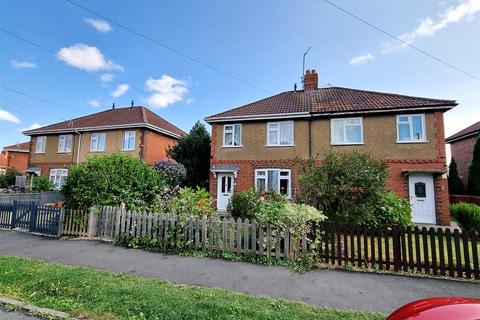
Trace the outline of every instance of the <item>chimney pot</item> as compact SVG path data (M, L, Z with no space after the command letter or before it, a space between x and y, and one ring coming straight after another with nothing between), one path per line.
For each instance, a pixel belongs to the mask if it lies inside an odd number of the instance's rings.
M306 70L306 72L304 76L304 90L306 91L317 90L318 88L318 75L315 68L311 70Z

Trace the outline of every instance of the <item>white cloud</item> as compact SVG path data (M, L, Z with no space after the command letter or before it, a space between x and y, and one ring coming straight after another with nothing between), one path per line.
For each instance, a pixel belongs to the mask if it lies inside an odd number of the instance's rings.
M88 104L95 108L96 108L100 107L100 103L99 101L94 99L95 100L92 100L88 101Z
M364 64L369 60L376 58L370 53L363 55L352 58L349 62L351 64L356 65L360 65Z
M9 122L16 123L17 124L21 122L19 118L18 118L14 115L7 111L0 109L0 120Z
M148 104L154 107L161 108L166 107L171 104L175 103L182 100L184 95L188 92L187 85L185 81L179 80L172 77L168 75L164 74L161 78L157 79L151 78L148 79L145 84L148 90L153 92L147 99Z
M193 98L189 98L186 102L186 104L190 104L194 102L196 100Z
M94 19L90 18L87 18L83 21L87 24L91 26L97 30L103 33L106 33L112 30L112 28L109 23L103 20Z
M418 39L424 37L430 37L440 30L441 30L453 23L457 23L465 19L474 17L480 10L480 0L464 0L454 7L450 7L438 16L435 20L429 17L423 19L417 27L411 32L400 35L399 38L409 44L413 44ZM389 53L406 46L407 45L394 40L393 41L389 41L382 44L382 53Z
M113 74L109 73L105 73L100 76L100 80L103 82L109 82L113 80L114 76Z
M120 84L115 91L111 92L111 95L114 97L119 97L126 93L129 89L129 85L127 84Z
M11 60L10 62L13 67L16 68L36 68L37 66L35 63L27 61L23 61Z
M32 124L30 127L24 128L23 128L20 130L21 132L29 130L37 129L43 127L44 125L36 123Z
M85 70L89 72L93 72L103 70L109 70L124 71L123 67L114 63L113 61L107 60L99 49L95 47L86 45L81 43L79 43L72 46L68 47L61 48L57 53L57 58L63 61L72 66Z

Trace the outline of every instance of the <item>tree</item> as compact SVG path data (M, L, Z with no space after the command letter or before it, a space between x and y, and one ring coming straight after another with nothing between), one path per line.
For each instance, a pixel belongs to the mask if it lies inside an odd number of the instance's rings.
M208 190L210 166L210 149L211 139L209 134L204 125L197 121L190 131L189 134L179 139L177 144L171 147L167 151L167 155L178 162L184 165L187 171L187 177L184 183L184 185L191 187L202 187Z
M478 137L475 144L473 152L473 157L471 163L469 164L468 177L468 191L470 195L476 195L480 196L480 137Z
M386 192L385 184L388 173L386 163L365 153L357 152L331 152L326 152L320 159L311 159L306 163L300 163L300 177L301 191L307 203L323 211L331 221L336 221L354 223L372 223L372 212L376 212L375 207L382 203L381 199L382 193Z
M463 183L458 174L457 165L455 159L452 157L449 167L448 182L449 193L452 194L459 194L457 195L465 194L465 188Z
M6 169L5 176L4 174L0 180L0 188L7 188L11 186L15 185L16 176L20 176L21 174L17 169L10 167Z
M179 163L175 162L171 160L162 160L155 162L153 167L155 171L161 175L164 179L166 183L170 188L174 188L181 185L187 177L185 166Z
M154 208L158 200L158 196L164 188L165 183L162 177L153 170L150 166L139 159L120 153L113 153L104 156L89 158L86 163L78 164L71 168L70 173L62 190L65 200L65 206L70 208L81 209L86 209L92 206L118 206L123 202L128 210L149 210Z

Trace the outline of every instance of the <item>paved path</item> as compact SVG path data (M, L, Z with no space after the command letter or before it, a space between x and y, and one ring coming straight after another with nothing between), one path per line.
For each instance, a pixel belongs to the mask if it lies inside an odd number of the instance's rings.
M10 312L4 311L0 305L0 320L41 320L41 318L35 317L27 314L21 311Z
M224 288L252 295L261 295L299 301L320 306L348 309L368 310L389 313L404 304L413 300L435 296L461 296L480 297L480 284L466 282L363 273L358 273L330 270L322 270L299 274L291 271L285 267L257 265L248 263L232 262L219 259L185 257L149 252L139 249L127 249L98 241L78 240L57 240L10 231L0 231L0 255L16 255L72 265L78 265L166 280L177 283Z

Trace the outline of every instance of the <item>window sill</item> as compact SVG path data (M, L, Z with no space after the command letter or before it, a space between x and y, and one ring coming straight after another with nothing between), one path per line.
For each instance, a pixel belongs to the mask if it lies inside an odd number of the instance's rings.
M33 154L45 154L45 152L36 152Z
M400 144L424 144L430 142L427 140L415 140L413 141L398 141L395 143Z
M223 145L220 147L225 148L243 148L243 145L235 146Z
M364 145L364 143L362 142L358 143L331 143L331 146L344 146L359 145Z
M57 154L71 154L71 151L58 151Z
M266 145L267 148L282 148L295 147L297 146L293 144L291 145Z
M135 149L121 149L121 151L135 151Z
M90 150L90 153L103 153L106 151L104 150Z

